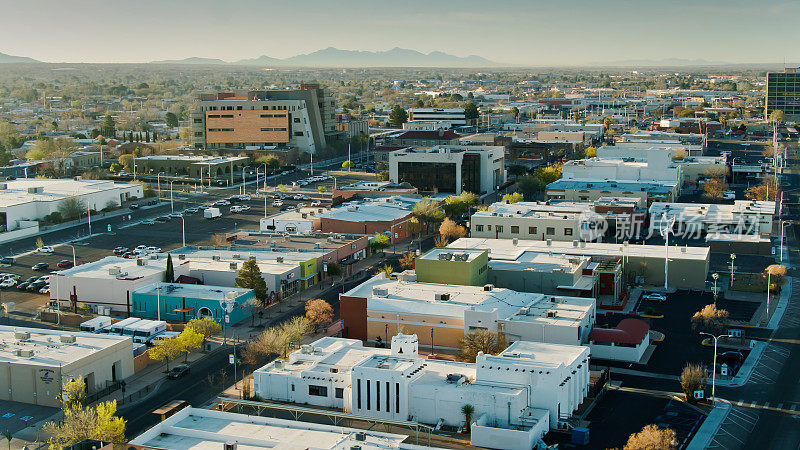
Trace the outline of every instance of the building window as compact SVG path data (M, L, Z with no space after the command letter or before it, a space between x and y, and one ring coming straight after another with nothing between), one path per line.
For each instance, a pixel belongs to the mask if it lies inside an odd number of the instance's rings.
M475 227L477 232L482 232L484 227L482 226L484 225L476 225Z
M386 383L385 381L385 385L386 391L385 389L386 397L386 412L390 412L390 383L388 380Z
M381 392L380 385L380 381L376 380L375 382L376 396L376 411L380 411L380 406L381 398L380 394Z
M357 378L357 408L360 409L362 408L362 402L361 397L362 399L361 390L361 380Z
M529 227L528 230L528 234L529 234L533 235L538 234L537 227Z
M511 226L510 229L511 233L514 234L519 234L519 226Z
M326 397L328 396L327 391L327 387L325 386L309 385L308 387L309 395L317 396Z
M399 383L395 383L395 412L399 414L400 392Z
M300 118L296 117L293 119L294 123L300 123Z
M299 137L303 137L304 135L305 134L301 131L296 131L295 133L294 131L294 136Z
M371 384L369 380L365 380L366 388L366 409L369 410L371 409Z
M344 388L335 388L335 398L342 399L344 394Z
M496 225L496 232L498 233L502 233L503 231L503 226L501 225Z
M198 124L202 123L202 119L200 118L196 118L192 121L196 124Z
M492 225L487 225L487 231L491 231L492 229Z
M573 229L571 228L565 228L564 230L564 234L567 236L572 236L573 234Z
M555 228L553 227L547 227L546 232L547 235L554 235L555 233Z
M203 133L201 132L195 132L194 135L196 137L202 137L203 135Z
M295 385L293 384L291 384L291 391L294 392L295 390Z

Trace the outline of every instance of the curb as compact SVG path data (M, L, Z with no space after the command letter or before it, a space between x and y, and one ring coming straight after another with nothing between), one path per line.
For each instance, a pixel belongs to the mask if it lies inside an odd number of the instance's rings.
M731 404L724 401L718 400L718 404L705 419L686 448L688 450L701 450L709 448L711 442L722 424L727 417L732 408Z

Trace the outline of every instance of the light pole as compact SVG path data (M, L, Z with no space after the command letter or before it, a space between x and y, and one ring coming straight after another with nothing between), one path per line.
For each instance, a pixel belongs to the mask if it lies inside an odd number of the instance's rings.
M185 247L186 247L185 235L185 219L183 215L181 215L182 225L182 246Z
M157 187L158 197L160 200L161 196L160 179L160 175L165 172L159 172L157 175Z
M706 335L712 337L714 341L714 353L712 371L712 402L714 403L716 402L715 391L715 378L716 370L717 348L718 338L725 337L733 337L729 334L714 336L713 334L704 332L700 332L701 335Z
M156 284L157 302L157 320L161 321L160 320L160 282Z
M780 249L780 261L783 262L783 257L784 237L784 228L786 224L790 223L790 221L784 220L782 221L781 222L781 228Z
M88 226L89 236L93 235L92 234L91 221L91 209L87 202L87 208L88 222Z
M668 288L668 266L669 234L673 232L672 227L674 223L674 218L667 221L666 214L662 214L662 224L661 233L665 240L665 272L664 289L667 290Z
M736 256L737 255L733 253L730 255L731 263L730 269L731 271L731 287L733 286L734 278L734 263Z
M174 181L170 181L170 200L171 212L174 212L173 192L173 185Z
M718 277L719 279L719 275L718 273L714 273L713 272L712 277L714 281L713 293L714 297L714 306L716 310L716 302L718 293L717 282Z

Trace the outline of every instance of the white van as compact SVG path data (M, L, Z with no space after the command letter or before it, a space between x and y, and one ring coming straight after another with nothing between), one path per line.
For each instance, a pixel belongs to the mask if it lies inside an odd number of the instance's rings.
M111 326L110 334L119 335L124 335L123 331L128 327L143 319L135 317L131 317L122 320L116 323Z
M166 322L164 321L142 320L142 321L133 326L133 340L137 343L146 343L155 337L160 333L166 331Z
M111 327L111 318L107 316L99 316L84 322L80 324L80 331L85 332L95 333L99 333L101 329Z

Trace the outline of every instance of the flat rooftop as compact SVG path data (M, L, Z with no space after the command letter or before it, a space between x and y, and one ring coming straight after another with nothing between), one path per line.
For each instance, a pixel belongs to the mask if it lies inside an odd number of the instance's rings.
M580 270L588 264L589 258L584 256L564 255L557 254L552 255L543 253L525 252L521 256L513 261L497 259L489 260L489 267L493 270L522 270L545 273L550 273L560 271L567 273L574 273Z
M278 257L283 258L284 264L301 262L324 256L328 251L321 249L314 249L277 247L273 248L255 247L236 247L232 249L225 247L201 247L187 246L170 251L173 255L173 262L179 261L174 256L185 255L185 259L193 262L205 261L222 262L226 263L235 262L243 263L252 257L259 263L276 263Z
M351 222L380 221L391 221L401 219L411 214L414 206L422 198L401 196L392 196L390 197L381 197L348 202L338 207L325 212L319 216L322 218Z
M533 256L525 256L525 252L552 254L575 255L594 257L619 257L626 256L664 259L664 246L660 245L622 244L581 242L577 247L573 242L565 241L551 241L549 245L547 241L529 240L518 240L516 245L511 239L467 238L461 238L447 246L452 248L488 249L490 260L506 260L515 261L521 258L529 258ZM709 256L710 249L706 247L676 246L670 250L670 259L679 260L706 260Z
M451 260L471 262L484 253L485 253L485 250L462 249L446 248L435 248L418 257L419 259L428 260ZM466 260L458 259L462 255L466 255Z
M654 202L650 207L649 211L654 220L660 220L665 215L669 218L679 218L684 221L691 220L699 220L713 222L736 220L741 215L758 215L772 217L775 213L775 201L734 200L734 204L726 204L674 203Z
M15 363L32 365L64 367L93 355L97 352L126 341L130 342L130 337L67 331L7 326L0 326L0 362ZM61 342L61 336L75 336L75 343ZM16 355L16 350L32 351L32 356L20 356ZM21 339L14 335L18 333L28 333L27 338Z
M149 295L154 295L189 298L193 299L216 300L224 300L231 297L228 296L237 297L249 293L252 289L248 289L233 287L226 287L206 285L182 284L178 283L158 283L140 288L134 291L134 293Z
M314 350L309 352L297 351L292 352L281 368L276 367L275 360L256 370L256 372L282 373L287 374L292 373L296 376L300 376L304 373L311 372L318 372L327 377L331 374L329 368L337 368L339 373L343 373L351 371L353 367L373 355L389 356L391 349L365 348L360 340L329 337L324 337L314 342L309 348Z
M114 189L137 188L136 184L118 183L107 180L44 179L36 178L20 178L15 180L0 182L6 185L5 189L0 190L0 208L33 202L57 202L69 197L87 195ZM28 189L41 188L41 192L29 192Z
M625 182L609 180L592 180L564 179L562 178L551 183L546 186L546 190L563 190L572 189L610 191L624 191L633 192L637 191L644 192L662 193L666 194L674 190L677 184L668 182Z
M472 217L503 217L526 218L576 218L581 215L593 211L593 203L589 202L581 203L575 202L553 203L531 202L524 202L510 203L498 202L491 205L487 211L477 211Z
M357 445L364 449L382 449L405 448L402 443L408 436L402 435L306 422L287 420L187 407L149 429L129 442L129 444L161 449L180 450L221 449L226 442L237 442L239 450L275 449L287 450L314 449L348 450ZM364 433L364 440L356 440L356 433Z
M137 259L128 259L116 256L107 256L99 260L76 266L57 272L60 276L70 276L103 279L134 279L153 275L165 271L166 267L166 258L156 259L149 259L143 258L145 265L139 265ZM184 261L173 260L174 265L177 266Z
M513 358L517 361L543 365L550 364L558 365L561 364L568 365L579 360L589 348L582 346L526 341L516 341L496 356L487 355L487 357L496 358Z

